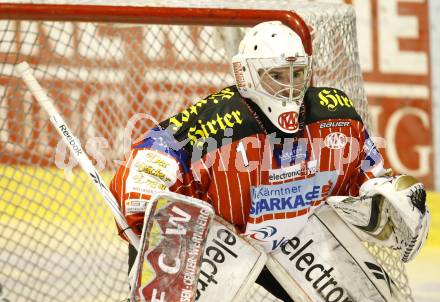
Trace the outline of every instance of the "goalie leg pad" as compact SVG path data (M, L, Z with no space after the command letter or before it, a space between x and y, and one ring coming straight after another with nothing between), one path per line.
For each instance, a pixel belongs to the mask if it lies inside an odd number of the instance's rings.
M209 233L201 263L201 272L198 281L196 296L196 301L209 302L216 302L245 301L250 291L252 291L254 282L265 265L267 258L266 254L261 247L253 243L246 238L238 235L234 227L219 217L216 217Z
M309 219L307 226L299 234L292 238L279 249L271 255L268 261L268 268L288 292L295 301L354 301L404 301L396 286L384 270L371 255L357 237L330 207L321 207L315 211Z

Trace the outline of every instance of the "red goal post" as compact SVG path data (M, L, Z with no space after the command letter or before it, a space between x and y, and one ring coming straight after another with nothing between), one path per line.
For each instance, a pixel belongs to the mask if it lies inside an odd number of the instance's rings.
M13 72L12 67L25 59L36 69L36 77L56 102L56 106L104 175L108 180L124 156L127 136L135 140L153 124L140 113L151 115L155 120L161 120L222 87L233 83L229 58L245 28L267 20L279 20L291 27L302 37L308 52L313 51L314 85L341 88L352 98L360 115L368 123L368 108L359 64L354 10L349 6L329 4L288 4L285 11L272 9L274 2L257 5L239 1L230 7L144 7L93 5L61 5L0 3L0 172L0 223L1 235L0 285L6 298L10 300L43 301L122 300L128 293L126 278L126 247L117 237L110 213L82 172L77 169L42 111ZM410 301L411 294L403 267L386 251L380 249L375 253L390 270ZM257 292L253 301L270 301L268 296Z

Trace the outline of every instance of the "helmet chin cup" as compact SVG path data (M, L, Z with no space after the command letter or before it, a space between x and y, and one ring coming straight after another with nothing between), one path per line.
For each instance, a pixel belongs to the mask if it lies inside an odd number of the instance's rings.
M276 127L283 132L292 134L299 131L299 117L300 109L302 104L302 100L299 102L293 102L284 104L278 101L271 98L265 94L261 93L257 91L248 91L247 98L251 99L263 112L271 122Z

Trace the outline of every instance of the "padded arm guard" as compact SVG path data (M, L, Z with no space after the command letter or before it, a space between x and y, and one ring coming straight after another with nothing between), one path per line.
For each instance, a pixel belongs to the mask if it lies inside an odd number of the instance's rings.
M327 201L338 213L342 218L353 226L357 234L363 239L401 250L401 260L405 262L412 260L421 248L426 239L430 223L430 214L426 204L426 192L424 186L413 177L406 175L392 177L381 177L372 179L364 183L361 188L359 197L345 197L339 196L329 197Z

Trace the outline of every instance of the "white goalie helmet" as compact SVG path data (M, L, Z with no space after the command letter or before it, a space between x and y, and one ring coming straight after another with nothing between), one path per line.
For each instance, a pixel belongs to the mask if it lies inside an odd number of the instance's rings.
M238 53L232 58L232 62L236 85L241 95L254 101L263 112L277 128L286 133L296 133L299 129L298 118L304 95L310 83L312 58L306 52L300 37L295 31L278 21L271 21L261 23L250 29L240 43Z

